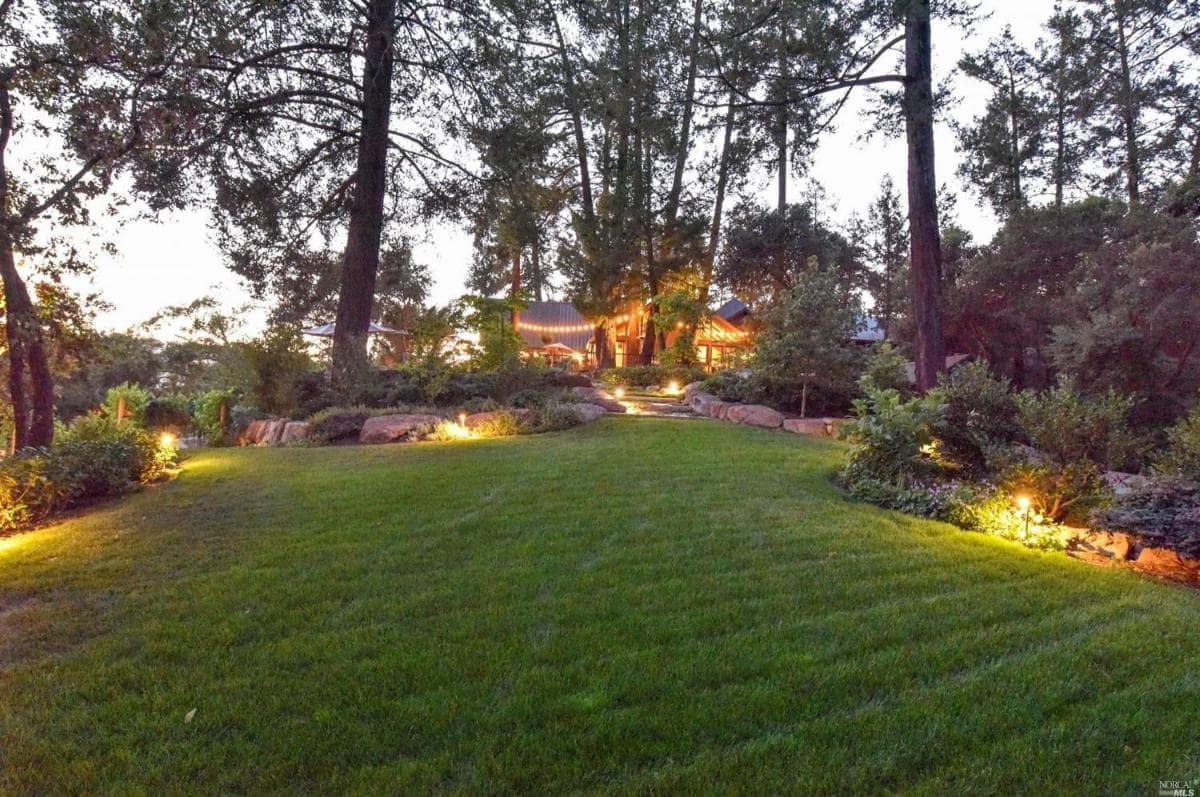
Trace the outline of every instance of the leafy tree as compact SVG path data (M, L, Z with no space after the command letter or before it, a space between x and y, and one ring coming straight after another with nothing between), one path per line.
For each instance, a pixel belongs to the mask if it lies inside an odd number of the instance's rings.
M472 358L472 364L483 370L498 370L514 368L520 364L519 356L524 347L524 342L512 325L513 314L521 309L522 305L519 300L502 299L474 296L468 296L461 299L463 326L478 335L478 345Z
M194 143L189 104L192 83L200 82L188 64L192 40L205 17L202 4L148 0L9 0L0 3L0 192L0 269L6 312L8 383L17 446L50 444L53 433L55 389L46 336L25 279L17 267L18 259L30 261L51 274L84 269L56 233L91 222L92 201L104 197L120 170L131 168L134 188L149 197L156 207L180 201L179 157Z
M859 363L859 354L849 342L857 330L862 308L858 298L839 287L836 273L826 269L814 269L780 294L779 300L762 315L763 328L757 336L753 363L755 370L761 377L789 387L798 395L805 384L828 392L848 394L853 386Z
M817 218L811 205L790 204L785 215L747 203L735 208L716 279L723 287L755 305L765 306L779 299L781 294L820 269L835 274L843 292L853 291L863 284L863 267L858 252L843 235L827 227Z
M1054 383L1054 370L1048 350L1051 330L1064 322L1065 298L1077 286L1077 270L1096 242L1120 236L1126 209L1120 202L1096 198L1058 208L1027 209L1013 215L985 248L964 262L957 280L947 291L947 330L957 349L982 355L998 373L1011 379L1019 387L1043 387Z
M332 375L339 386L352 385L365 365L367 334L386 251L402 253L407 245L399 229L404 220L457 205L464 169L440 152L445 124L452 122L459 94L470 91L470 70L464 69L468 41L462 27L475 12L473 3L416 4L399 0L366 0L354 3L301 0L285 3L254 3L247 9L221 3L204 68L217 77L218 90L205 97L207 117L220 134L206 152L205 165L215 184L215 210L220 242L230 257L232 268L262 291L303 281L337 284L336 291L320 289L318 299L337 293ZM341 255L336 267L329 252L340 245Z
M1178 219L1137 209L1121 223L1117 234L1094 242L1078 267L1074 288L1062 295L1062 322L1052 328L1047 352L1058 372L1070 375L1084 389L1096 393L1112 390L1152 400L1143 410L1148 420L1169 421L1186 410L1200 390L1200 281L1200 244L1194 219Z

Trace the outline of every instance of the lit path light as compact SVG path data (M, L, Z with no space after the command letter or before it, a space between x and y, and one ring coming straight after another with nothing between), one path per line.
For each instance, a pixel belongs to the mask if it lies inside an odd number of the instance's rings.
M1031 498L1027 495L1018 495L1016 498L1016 504L1024 512L1024 536L1028 539L1030 519Z
M165 432L160 435L159 442L161 448L170 449L175 447L177 442L176 436L173 433Z
M671 381L667 387L667 393L671 395L675 395L679 393L680 389L678 381Z
M615 398L619 400L624 398L626 392L624 387L617 386L614 390L614 394Z

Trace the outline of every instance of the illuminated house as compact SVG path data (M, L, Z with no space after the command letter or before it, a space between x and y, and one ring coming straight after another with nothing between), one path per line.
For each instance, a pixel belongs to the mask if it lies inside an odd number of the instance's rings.
M586 366L594 365L595 353L594 326L572 304L565 302L543 301L529 303L514 319L516 329L530 351L553 360L567 356ZM695 362L707 370L714 371L738 362L749 349L752 341L751 333L727 320L718 313L710 316L695 334ZM633 305L629 310L607 320L606 327L609 347L617 367L650 364L643 361L642 352L649 312L645 307ZM666 330L666 343L669 347L678 338L680 330Z

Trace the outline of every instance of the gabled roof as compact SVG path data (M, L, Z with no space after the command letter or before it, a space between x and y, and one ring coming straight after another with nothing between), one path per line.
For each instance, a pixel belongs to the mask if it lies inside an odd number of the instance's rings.
M584 352L593 334L593 325L586 320L571 303L554 301L528 302L527 307L519 312L517 319L517 330L528 348L541 348L550 343L559 343L567 346L577 352Z
M730 299L718 308L715 312L716 315L729 322L735 323L750 312L750 308L745 304L735 297Z

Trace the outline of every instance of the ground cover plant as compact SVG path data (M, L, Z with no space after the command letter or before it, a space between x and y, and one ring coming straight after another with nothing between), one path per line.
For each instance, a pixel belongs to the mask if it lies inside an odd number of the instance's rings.
M1159 779L1200 778L1199 712L1200 600L1199 594L844 499L829 480L844 458L844 444L703 421L613 418L560 434L361 448L210 449L193 453L179 479L31 534L0 540L0 605L6 628L0 648L0 792L230 791L234 792L756 792L1088 793L1153 791Z

